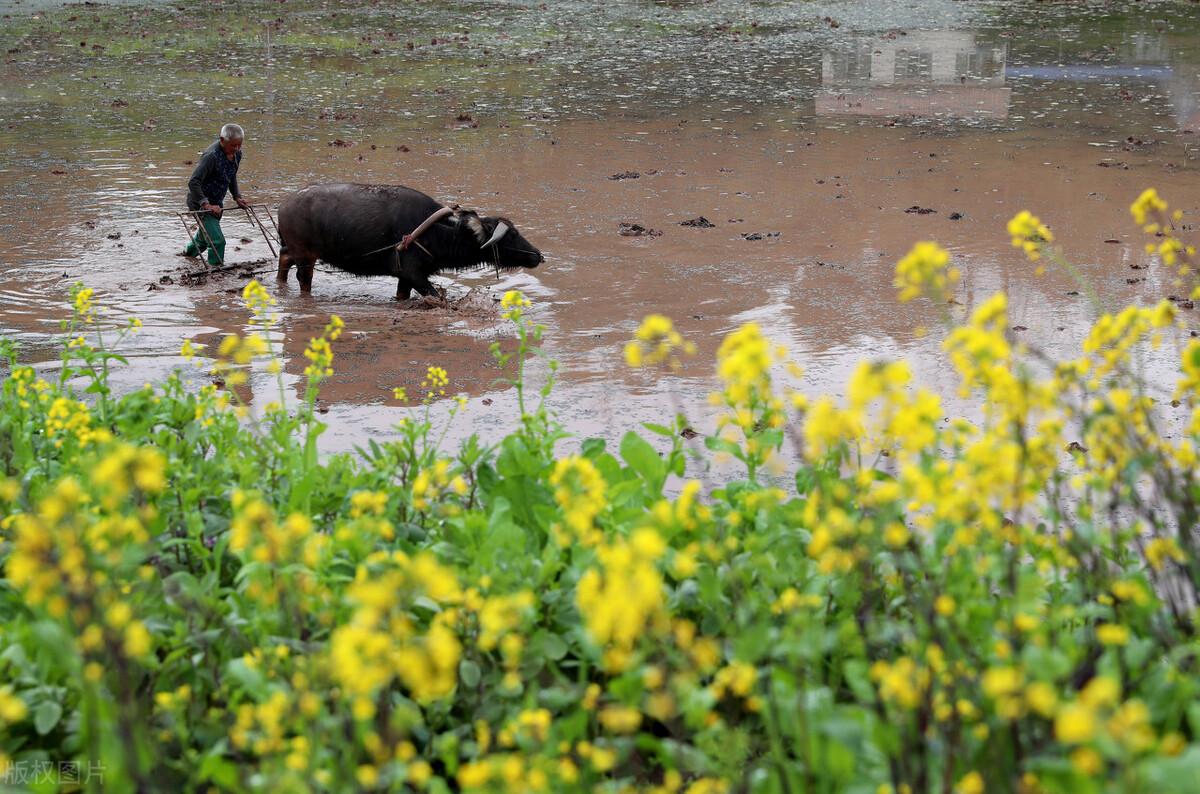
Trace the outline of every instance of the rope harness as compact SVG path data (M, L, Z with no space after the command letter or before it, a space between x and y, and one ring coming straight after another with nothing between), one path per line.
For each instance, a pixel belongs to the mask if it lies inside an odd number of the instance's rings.
M364 257L392 248L398 251L406 250L410 244L415 244L432 259L433 255L416 238L438 220L453 212L455 208L443 206L434 212L417 227L413 232L403 235L400 241L386 245L360 255Z

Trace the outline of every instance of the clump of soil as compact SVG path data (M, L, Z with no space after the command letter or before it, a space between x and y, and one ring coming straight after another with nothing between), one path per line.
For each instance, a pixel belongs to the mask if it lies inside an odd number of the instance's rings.
M181 266L178 273L178 281L173 281L169 275L160 278L159 284L168 285L175 283L184 286L198 286L207 284L211 280L220 280L230 276L250 279L256 275L254 269L262 265L275 262L269 258L263 258L244 262L228 263L222 266L205 267L198 258L193 258L192 263ZM159 288L158 284L153 284L149 287L154 290Z
M498 313L497 305L498 299L493 297L485 290L473 288L459 297L451 297L439 287L437 296L422 296L400 301L400 308L407 310L426 311L441 311L476 319L494 319ZM404 322L403 318L393 318L393 325Z
M641 174L635 171L625 171L609 176L608 179L613 180L619 180L636 179L640 178Z
M621 236L641 236L656 237L662 235L663 231L645 227L636 223L630 223L620 222L618 232Z
M1186 297L1173 295L1169 295L1167 300L1174 302L1180 308L1189 310L1194 308L1194 301L1191 299Z
M914 205L904 210L905 213L925 215L936 213L936 210L929 208L924 208L917 205Z
M703 216L679 222L681 226L697 228L714 228L716 225Z

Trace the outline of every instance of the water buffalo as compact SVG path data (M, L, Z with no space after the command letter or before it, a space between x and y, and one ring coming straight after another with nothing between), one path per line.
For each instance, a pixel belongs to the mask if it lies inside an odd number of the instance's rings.
M297 276L302 292L310 291L316 259L359 276L393 276L398 279L397 299L406 299L413 288L422 296L437 294L429 279L443 270L457 270L493 265L501 269L534 268L544 261L543 255L519 233L512 222L504 218L485 216L455 207L446 207L424 193L407 187L340 183L308 186L285 199L279 208L278 223L281 241L278 280L285 282L292 265L297 266Z

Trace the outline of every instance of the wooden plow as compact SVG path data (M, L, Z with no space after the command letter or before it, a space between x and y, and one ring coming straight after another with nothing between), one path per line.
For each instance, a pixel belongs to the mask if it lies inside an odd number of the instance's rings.
M278 257L277 246L281 247L278 227L269 206L261 204L257 205L251 204L244 207L236 207L244 212L244 220L252 227L260 231L274 257ZM200 221L200 217L207 211L183 211L176 213L184 227L189 244L196 234L201 234L208 244L210 250L216 250L208 231ZM226 262L218 252L217 257L221 268L225 269ZM264 216L269 223L269 227L261 220ZM221 214L225 217L227 210ZM191 229L194 223L196 230Z

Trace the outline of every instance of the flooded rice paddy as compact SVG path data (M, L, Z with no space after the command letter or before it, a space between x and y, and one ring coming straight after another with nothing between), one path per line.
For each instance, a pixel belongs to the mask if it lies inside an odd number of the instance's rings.
M204 374L178 355L185 338L212 344L249 326L239 295L251 271L277 296L279 320L272 330L293 400L302 392L303 347L336 312L348 327L335 349L335 377L322 391L326 450L342 450L385 435L406 412L390 398L396 385L415 393L428 364L443 366L469 406L450 435L497 437L516 423L515 396L498 382L488 346L512 339L495 302L506 289L520 289L534 301L533 317L546 326L545 352L561 365L551 405L572 433L613 439L640 421L663 421L676 394L700 430L714 426L703 399L712 390L715 350L726 333L755 320L803 366L802 390L838 394L858 360L901 357L954 405L955 375L941 352L940 313L927 302L897 303L893 267L916 240L935 239L951 251L964 279L950 314L958 320L998 289L1008 291L1015 336L1052 355L1074 355L1097 312L1183 293L1171 274L1146 253L1127 206L1144 187L1153 186L1184 213L1184 231L1200 222L1200 9L1195 3L856 2L352 3L273 2L70 4L0 2L0 331L21 341L23 359L52 367L70 284L85 281L114 318L138 316L144 324L116 381L130 389L180 367L201 382ZM393 279L358 279L319 265L311 296L275 282L270 260L186 286L181 275L198 267L174 255L186 242L179 218L193 161L227 120L248 130L239 182L250 201L275 206L288 192L317 181L396 182L486 213L509 216L548 257L538 270L500 275L483 269L438 280L467 311L397 304ZM681 372L667 377L626 370L620 351L644 315L668 314L700 350ZM1004 223L1024 208L1048 222L1089 286L1054 270L1041 278L1009 243ZM229 261L259 262L272 256L258 229L228 213ZM1179 338L1145 361L1147 377L1167 394ZM256 408L276 398L275 380L262 370L243 396ZM622 235L634 223L655 234Z

